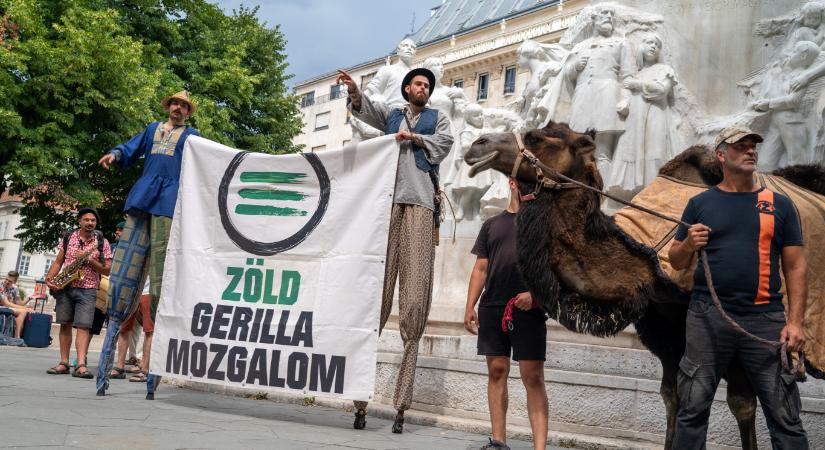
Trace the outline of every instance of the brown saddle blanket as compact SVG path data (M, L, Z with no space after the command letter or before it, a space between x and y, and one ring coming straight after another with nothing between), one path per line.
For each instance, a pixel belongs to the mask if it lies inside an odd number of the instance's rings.
M825 242L825 196L819 195L798 186L780 177L758 173L757 184L791 198L799 214L805 243L804 253L807 261L808 298L805 315L806 357L810 364L820 372L813 375L819 378L825 374L825 252L819 251ZM626 206L613 215L616 223L623 231L636 240L656 250L663 271L684 290L692 290L693 276L696 266L695 258L690 268L678 271L671 267L667 255L677 228L676 224ZM632 202L679 219L689 199L706 190L708 186L698 185L660 176L633 198Z

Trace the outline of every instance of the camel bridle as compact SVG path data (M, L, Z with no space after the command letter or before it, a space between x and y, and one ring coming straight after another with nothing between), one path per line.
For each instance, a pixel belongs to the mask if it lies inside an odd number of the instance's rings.
M516 140L518 150L515 162L511 170L510 177L515 180L521 165L525 159L535 172L537 182L534 191L526 195L522 195L518 188L520 201L527 201L534 200L542 188L553 190L569 189L581 187L577 182L563 175L542 163L531 151L526 148L519 133L514 131L513 134ZM567 180L569 182L560 183L544 175L545 170L553 175Z
M680 220L617 197L580 181L575 180L542 163L532 152L525 147L521 135L513 130L518 149L518 153L509 177L515 180L521 165L524 160L535 170L537 182L536 187L533 192L527 195L522 195L519 188L519 196L521 201L527 201L534 200L543 187L552 190L576 188L586 189L630 207L662 219L685 227L689 229L692 225ZM788 343L769 340L755 335L747 331L727 314L722 306L715 289L705 248L705 246L698 251L707 283L713 303L723 319L739 333L746 337L769 346L780 349L780 358L782 366L787 372L802 376L805 357L804 351L799 351L797 365L793 365L788 349ZM545 172L556 178L565 181L562 183L554 180L545 175Z

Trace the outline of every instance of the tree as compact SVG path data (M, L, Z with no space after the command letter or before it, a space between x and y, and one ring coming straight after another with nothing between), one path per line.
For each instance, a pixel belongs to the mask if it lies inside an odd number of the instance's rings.
M21 236L28 251L53 248L61 231L73 225L73 213L79 206L98 206L104 232L110 232L121 219L123 201L143 168L138 166L128 171L105 172L95 164L102 154L142 130L149 122L165 118L160 102L164 96L187 88L199 108L191 123L207 138L244 150L274 153L296 151L290 140L300 131L301 119L295 98L288 94L283 34L277 28L269 29L257 19L257 9L241 9L226 16L218 7L201 0L79 0L60 2L25 0L0 0L0 89L0 175L4 175L10 192L23 196Z

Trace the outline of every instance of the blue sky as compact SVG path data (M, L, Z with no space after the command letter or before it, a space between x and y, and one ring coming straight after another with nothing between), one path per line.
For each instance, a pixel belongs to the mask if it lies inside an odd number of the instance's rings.
M217 4L228 13L242 5L248 7L259 6L258 17L270 27L279 25L287 40L286 52L288 56L289 72L294 75L289 84L331 71L337 68L351 66L371 59L389 54L403 37L410 32L414 14L414 27L418 30L429 17L431 7L440 4L442 0L358 0L354 1L326 0L216 0Z

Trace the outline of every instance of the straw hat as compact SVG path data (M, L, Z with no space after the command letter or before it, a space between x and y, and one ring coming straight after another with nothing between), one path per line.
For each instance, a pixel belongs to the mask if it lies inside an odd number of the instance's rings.
M165 97L162 101L162 105L164 109L168 110L171 100L175 99L186 103L189 107L189 115L193 116L197 108L196 106L189 98L188 92L184 90L174 94L170 96Z

